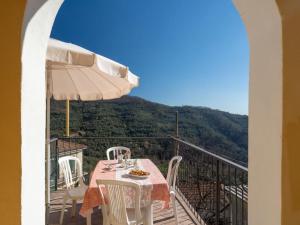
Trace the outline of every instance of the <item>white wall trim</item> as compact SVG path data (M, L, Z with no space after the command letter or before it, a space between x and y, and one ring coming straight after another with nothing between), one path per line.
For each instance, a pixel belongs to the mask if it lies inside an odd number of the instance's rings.
M22 142L21 151L22 168L21 191L21 221L22 225L40 225L45 224L45 139L46 117L46 94L45 71L45 61L48 42L54 20L63 0L28 0L25 13L22 36L22 66L21 101L21 138Z
M248 213L249 225L281 225L281 174L282 152L282 110L283 82L282 41L282 31L281 16L277 5L276 0L233 0L245 24L248 34L250 46L250 73L249 96L249 133L248 142L249 156L249 190Z

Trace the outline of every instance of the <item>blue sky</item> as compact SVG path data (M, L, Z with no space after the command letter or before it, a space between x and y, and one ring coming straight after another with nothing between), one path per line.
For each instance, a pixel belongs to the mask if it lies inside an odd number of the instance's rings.
M126 65L128 65L131 71L140 76L140 86L132 91L131 95L139 96L152 101L170 105L184 105L205 106L235 113L248 114L249 49L246 31L241 19L230 0L102 0L65 0L65 1L57 16L51 36L60 40L74 43Z

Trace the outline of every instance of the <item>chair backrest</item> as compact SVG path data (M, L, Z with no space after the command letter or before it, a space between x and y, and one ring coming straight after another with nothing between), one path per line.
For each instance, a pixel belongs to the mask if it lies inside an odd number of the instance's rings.
M118 155L122 154L125 155L123 154L128 154L128 159L132 158L131 157L131 152L129 148L122 146L114 146L116 147L112 147L108 149L107 148L106 155L107 153L107 158L108 160L115 159L113 160L117 159ZM113 154L113 158L110 158L110 153L112 152Z
M80 185L83 185L83 179L82 166L80 161L77 157L71 156L66 156L59 158L58 162L59 164L59 166L63 173L65 182L67 189L74 187L74 186L79 180ZM72 172L71 164L69 164L73 161L74 163L74 167ZM78 179L75 180L76 177L73 177L73 174L75 173Z
M142 216L141 215L140 205L141 191L140 187L137 183L133 182L114 180L96 180L99 189L100 197L102 201L108 203L101 206L104 219L107 221L107 224L116 224L121 225L130 224L126 209L126 200L124 194L130 188L134 193L135 220L136 221L141 221ZM104 196L103 192L107 195Z
M182 157L180 156L175 156L170 160L168 168L167 181L169 185L169 187L173 187L171 188L175 189L177 175L178 173L178 168L180 163L182 159Z

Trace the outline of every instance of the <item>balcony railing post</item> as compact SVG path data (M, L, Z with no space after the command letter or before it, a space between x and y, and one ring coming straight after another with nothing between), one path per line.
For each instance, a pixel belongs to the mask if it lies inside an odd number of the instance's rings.
M179 125L178 127L179 121L179 114L177 110L176 112L176 137L179 138Z
M216 163L216 225L220 225L220 199L221 201L220 194L220 160L217 160Z
M59 157L58 154L59 156L58 145L58 138L55 142L55 182L54 180L55 184L55 191L56 191L58 187L59 171L58 161Z
M178 126L179 122L179 114L177 110L176 113L176 137L178 140L179 136L179 124ZM178 156L179 154L179 142L175 140L174 139L175 143L174 156Z

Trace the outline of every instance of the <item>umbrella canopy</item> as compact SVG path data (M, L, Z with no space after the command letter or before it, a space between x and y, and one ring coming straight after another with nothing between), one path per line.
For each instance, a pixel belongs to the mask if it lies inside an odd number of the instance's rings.
M112 99L120 97L127 94L135 87L139 85L139 78L129 71L128 67L78 46L73 44L67 43L53 39L50 39L48 45L46 60L47 82L47 104L46 155L46 189L47 187L46 196L46 215L49 216L50 202L50 147L50 98L52 97L56 100L67 100L66 124L67 130L66 134L69 135L69 100L81 100L86 101Z
M118 98L129 93L133 87L139 86L139 78L129 71L128 67L114 61L73 44L67 43L53 39L49 40L46 60L47 72L48 94L56 100L81 100L86 101L111 99Z

